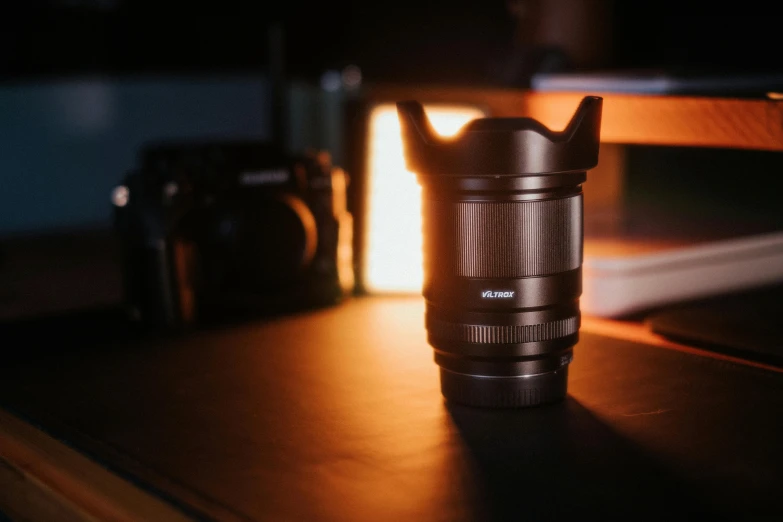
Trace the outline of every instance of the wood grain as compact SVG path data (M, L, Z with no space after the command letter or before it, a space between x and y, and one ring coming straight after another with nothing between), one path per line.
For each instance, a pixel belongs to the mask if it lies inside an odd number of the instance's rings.
M102 520L125 521L162 521L183 522L191 519L178 510L138 488L28 424L0 409L0 508L16 520L81 522Z
M379 86L368 87L366 97L371 102L416 99L425 103L462 103L478 105L485 108L490 115L498 117L529 116L538 119L553 129L563 129L584 95L591 94L604 96L604 104L601 137L604 143L713 147L783 151L783 100L756 100L725 98L618 94L608 93L553 93L516 90L437 87Z

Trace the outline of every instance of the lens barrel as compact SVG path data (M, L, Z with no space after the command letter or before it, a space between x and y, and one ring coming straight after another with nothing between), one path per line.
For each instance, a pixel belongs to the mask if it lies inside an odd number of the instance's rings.
M431 188L425 189L422 203L424 230L426 321L429 342L435 350L435 359L441 368L441 382L444 395L457 402L486 406L527 406L559 399L565 395L567 371L578 336L580 318L578 300L581 292L582 238L582 192L579 183L546 192L496 192L489 196L477 191L441 191ZM582 174L562 181L576 183L586 177Z
M454 140L441 140L433 133L420 104L411 101L398 104L409 169L417 171L422 190L424 269L423 294L426 300L426 329L440 369L442 394L450 401L481 407L526 407L560 400L566 395L568 366L571 361L580 325L579 298L582 289L583 215L582 183L586 180L586 171L597 163L601 99L592 97L584 99L568 127L559 134L528 118L475 120Z

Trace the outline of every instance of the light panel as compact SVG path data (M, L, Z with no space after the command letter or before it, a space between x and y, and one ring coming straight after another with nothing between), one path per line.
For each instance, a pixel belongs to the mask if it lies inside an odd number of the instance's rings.
M423 278L422 269L422 227L420 189L414 174L405 169L400 126L395 104L383 104L375 107L370 114L367 161L367 203L365 220L365 250L364 283L367 291L384 292L420 292ZM474 106L442 105L425 105L426 112L435 130L442 136L453 136L470 120L485 116L483 111Z

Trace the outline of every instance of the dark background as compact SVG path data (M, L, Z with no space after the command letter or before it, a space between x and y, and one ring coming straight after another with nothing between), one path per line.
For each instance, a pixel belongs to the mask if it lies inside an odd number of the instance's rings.
M331 151L336 163L345 166L355 159L341 156L344 107L348 94L323 88L323 73L358 64L365 83L437 84L524 88L526 75L536 71L538 55L522 49L537 37L526 28L518 28L511 3L503 0L433 2L289 1L15 0L0 3L0 316L25 315L46 302L46 310L66 308L69 302L96 303L94 288L116 288L116 266L101 280L99 266L114 266L102 241L112 232L112 209L108 196L127 171L138 166L138 150L149 141L269 140L273 135L272 112L274 101L269 74L269 27L283 27L290 127L287 143L293 153L312 147ZM652 71L681 76L783 73L783 53L779 52L780 17L760 2L609 1L584 0L585 4L608 9L579 14L584 26L593 27L593 36L606 39L601 58L590 63L555 63L548 71ZM658 225L664 210L666 221L748 224L754 230L779 229L783 221L779 201L782 155L775 153L629 146L625 196L635 223ZM63 239L59 235L100 231L99 241ZM527 6L568 5L567 0L525 0ZM530 60L530 65L513 69L519 60ZM568 16L556 9L554 19ZM602 18L606 28L594 29Z
M238 1L192 2L113 0L34 0L5 2L0 9L0 75L7 80L43 76L93 73L115 75L172 72L248 72L266 68L265 27L280 21L286 28L287 64L291 76L316 79L323 70L351 63L360 65L366 79L373 81L423 81L445 83L498 83L494 70L510 56L515 24L505 1L453 1L428 3L335 1L325 2L242 2ZM654 2L612 2L610 12L612 19L611 54L602 65L613 69L663 69L680 73L780 71L779 18L762 2L688 2L665 0Z
M725 2L582 0L514 0L424 2L292 1L15 0L0 5L0 144L0 178L6 190L0 196L0 236L78 226L109 227L108 193L126 171L136 166L136 153L143 143L155 140L269 139L274 133L271 117L274 102L269 76L269 27L283 28L285 78L290 84L288 148L294 153L312 147L329 150L338 163L348 165L351 158L342 158L342 95L321 89L325 71L334 75L349 64L359 65L365 83L381 82L525 88L533 72L619 71L663 73L680 77L766 74L783 72L783 54L779 50L780 18L763 2ZM724 200L736 197L735 171L752 171L767 177L742 185L751 201L775 192L752 188L778 186L776 155L735 154L729 162L710 154L691 160L684 173L684 162L649 156L629 170L629 187L639 186L655 205L660 198L657 192L683 194L683 201L697 201L717 190ZM548 31L569 35L568 16L593 29L586 39L575 38L571 53L600 38L598 58L587 60L555 58L532 27L513 14L523 5L527 20L545 18L546 5L560 27ZM581 13L573 5L593 7ZM765 89L750 95L763 97Z

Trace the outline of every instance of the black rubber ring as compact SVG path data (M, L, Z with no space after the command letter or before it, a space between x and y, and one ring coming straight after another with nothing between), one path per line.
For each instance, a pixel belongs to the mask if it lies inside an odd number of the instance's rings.
M554 371L535 375L510 377L486 377L462 374L440 368L441 391L445 398L456 403L472 406L490 408L514 408L535 406L560 401L566 396L568 367L566 366Z

